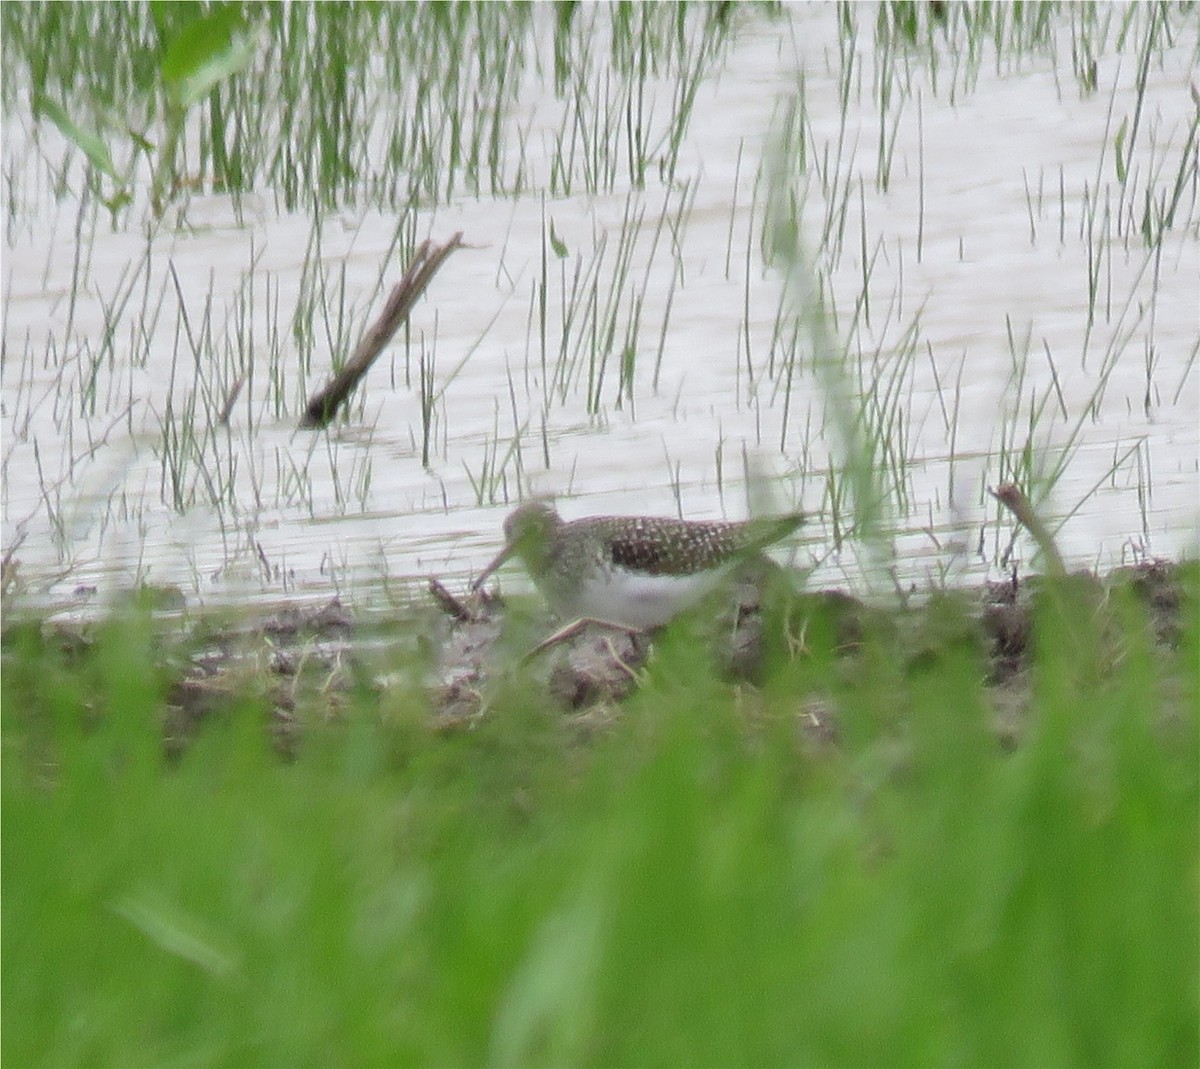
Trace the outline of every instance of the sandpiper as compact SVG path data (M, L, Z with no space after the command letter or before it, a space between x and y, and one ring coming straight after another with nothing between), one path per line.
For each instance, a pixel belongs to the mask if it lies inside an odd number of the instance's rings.
M517 555L554 612L565 621L592 621L637 632L660 626L710 593L737 565L793 532L804 521L802 513L736 522L683 521L678 519L637 516L600 516L564 522L552 506L536 500L517 507L504 522L505 546L472 583L474 591L506 560Z

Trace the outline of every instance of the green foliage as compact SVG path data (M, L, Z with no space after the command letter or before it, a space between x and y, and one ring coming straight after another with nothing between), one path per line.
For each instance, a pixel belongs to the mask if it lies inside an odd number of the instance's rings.
M640 189L655 167L668 182L673 178L701 80L719 63L729 27L721 5L618 5L610 50L592 47L610 14L597 6L560 5L553 18L553 57L543 57L533 9L526 3L268 4L152 1L148 3L7 4L0 15L6 76L2 95L6 110L30 110L34 121L49 115L94 164L107 153L117 159L118 190L109 200L113 212L126 204L142 152L153 164L152 206L159 215L184 186L241 192L271 189L289 211L360 203L400 211L414 202L439 204L465 192L512 197L535 188L525 144L530 129L518 102L527 71L552 81L553 95L567 106L550 108L558 124L550 185L561 193L580 181L591 191L612 190L627 174ZM647 108L649 90L660 80L671 103L661 121Z
M240 5L153 1L146 7L131 4L111 5L16 4L4 14L5 54L28 72L32 115L49 117L68 140L82 150L96 173L109 179L113 190L100 198L114 216L131 202L138 157L142 152L154 158L152 201L156 214L161 214L182 179L177 157L189 111L247 66L254 53ZM213 96L210 125L215 142L213 156L222 156L220 100ZM108 138L128 144L123 167L115 165ZM161 140L156 150L151 124L161 123ZM5 104L11 106L12 87L5 82ZM97 176L89 174L89 184L99 192Z
M161 66L161 74L170 104L178 109L185 110L202 100L213 88L245 67L252 55L246 25L238 10L232 7L219 7L211 12L187 22L171 36L159 26L159 31L164 43Z
M38 101L37 110L51 119L64 135L83 151L93 166L106 176L118 182L122 179L116 171L107 145L98 133L78 127L58 102L48 98L43 98Z
M181 175L176 161L179 145L183 138L188 111L207 97L220 85L247 67L254 53L248 27L237 6L216 6L209 10L199 6L165 2L151 3L151 11L160 40L161 54L160 72L163 102L162 106L164 130L162 148L155 168L152 201L156 214L161 214L171 194L181 181ZM218 98L213 97L212 121L219 127L213 149L224 149L219 130L220 107Z
M1193 1065L1197 1059L1198 570L1188 569L1177 646L1154 646L1141 607L1125 589L1100 604L1087 584L1047 584L1040 595L1026 739L1006 754L991 733L979 645L960 598L941 598L926 613L914 658L870 625L851 661L834 653L839 620L814 608L805 655L775 663L761 691L735 691L714 675L689 634L667 635L642 687L609 730L582 741L558 712L538 706L519 678L502 690L477 730L449 738L427 733L420 708L397 709L364 690L336 722L311 709L295 761L271 753L262 702L248 696L211 715L177 765L162 757L163 676L144 667L162 660L154 631L139 616L109 620L89 646L65 648L30 625L5 634L3 688L4 1061L9 1064L728 1064ZM841 743L815 747L802 739L800 709L817 698L837 708Z

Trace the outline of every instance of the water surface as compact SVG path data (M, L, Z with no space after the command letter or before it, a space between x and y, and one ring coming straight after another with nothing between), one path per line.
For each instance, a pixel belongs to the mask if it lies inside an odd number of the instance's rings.
M767 197L762 165L802 82L805 164L792 154L784 178L799 200L801 264L824 290L831 336L850 353L848 375L889 443L886 560L899 583L965 582L1032 562L1033 549L985 492L1022 470L1060 471L1041 507L1056 520L1060 547L1073 566L1099 567L1196 551L1200 389L1196 284L1200 273L1195 139L1197 27L1185 24L1151 64L1139 108L1136 53L1113 48L1099 58L1094 93L1071 74L1069 19L1056 30L1055 51L996 62L987 46L970 87L946 54L935 90L927 62L912 58L888 109L872 90L885 66L868 32L857 37L851 96L844 106L836 10L824 5L792 5L776 18L748 14L721 66L702 83L672 183L651 172L643 190L623 179L612 192L550 196L548 162L563 108L531 74L517 114L535 190L517 197L469 198L402 216L354 209L318 218L280 212L269 189L243 200L199 192L152 234L137 207L113 231L103 210L81 212L77 189L59 200L45 176L45 162L66 152L61 136L14 113L4 117L8 244L5 252L3 538L31 595L57 605L89 601L141 581L179 585L192 602L330 595L372 605L418 590L427 575L462 584L495 552L505 512L527 493L556 493L564 515L637 512L716 518L804 507L814 518L783 556L814 570L813 583L870 585L845 501L831 497L845 452L810 338L778 344L786 271L760 254ZM345 355L402 272L393 239L411 223L418 237L465 238L368 379L347 420L325 433L296 430L306 395L322 383L335 350ZM1171 225L1150 243L1140 231L1143 211L1182 184ZM616 325L607 361L584 322L593 278L595 322ZM1140 114L1123 183L1116 164L1118 128ZM311 322L312 366L302 370L295 321ZM240 375L247 378L225 428L213 419ZM432 418L422 416L421 364L434 382Z

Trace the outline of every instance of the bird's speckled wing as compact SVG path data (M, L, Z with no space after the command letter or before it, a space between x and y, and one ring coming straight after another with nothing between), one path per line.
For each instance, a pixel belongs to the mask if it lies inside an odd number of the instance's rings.
M604 517L597 523L610 547L610 564L654 575L685 575L720 566L741 554L758 550L786 536L800 524L801 516L796 515L779 518L739 522L684 521L672 518L646 517Z

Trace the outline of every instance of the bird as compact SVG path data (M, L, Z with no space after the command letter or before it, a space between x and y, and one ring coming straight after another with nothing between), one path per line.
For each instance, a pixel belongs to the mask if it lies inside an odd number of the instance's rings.
M504 521L505 546L475 579L470 588L476 591L503 563L515 556L521 561L540 593L560 620L591 622L635 632L659 628L712 592L740 563L759 556L762 550L790 535L805 521L802 512L742 521L694 521L652 516L596 516L564 522L554 507L542 499L520 504Z

